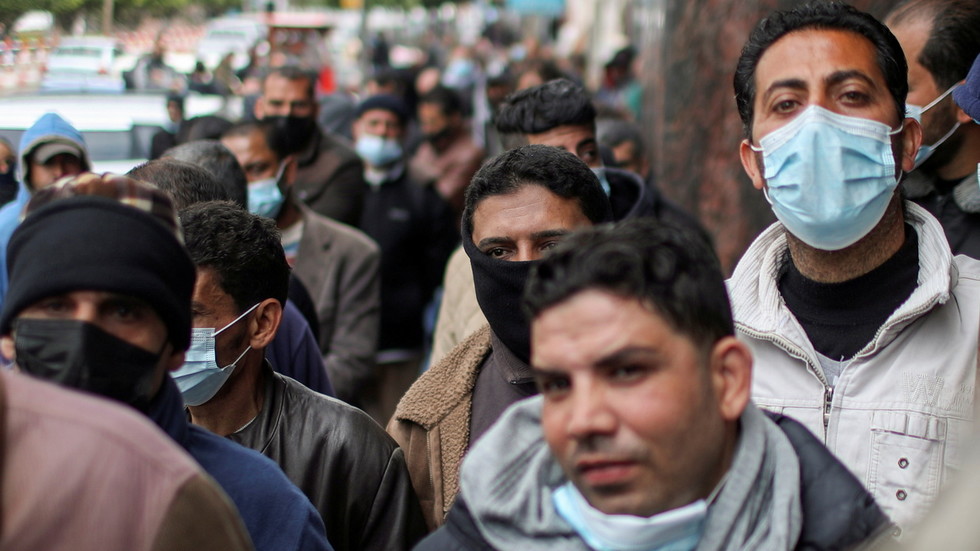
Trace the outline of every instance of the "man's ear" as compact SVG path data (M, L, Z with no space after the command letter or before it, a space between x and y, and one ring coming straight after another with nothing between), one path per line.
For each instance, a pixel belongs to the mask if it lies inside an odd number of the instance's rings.
M725 421L734 421L738 419L744 410L750 397L752 368L752 358L751 353L746 345L732 336L727 336L714 343L709 360L709 366L712 382L720 413Z
M11 361L16 360L16 355L13 336L9 334L0 337L0 353L5 358Z
M275 336L282 319L283 308L281 304L278 300L269 298L262 301L255 309L255 314L251 319L249 323L250 337L249 343L253 349L264 349L271 343Z
M753 150L749 139L743 139L740 145L739 152L742 165L744 170L751 180L753 185L756 189L762 190L765 184L764 174L761 168L757 152Z
M901 134L901 143L902 149L901 158L899 163L903 171L908 172L914 170L916 156L922 141L922 131L920 123L914 119L908 117L904 119L904 127Z

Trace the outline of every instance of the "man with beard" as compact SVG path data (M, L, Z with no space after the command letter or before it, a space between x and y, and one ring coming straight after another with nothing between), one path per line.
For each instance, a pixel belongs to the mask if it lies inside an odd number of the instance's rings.
M484 159L484 151L474 142L463 117L462 102L456 92L442 86L438 86L421 97L418 106L418 119L425 141L421 144L410 162L410 168L417 182L434 181L434 187L458 214L462 211L464 190Z
M980 52L980 3L955 0L908 0L893 9L885 20L904 50L908 65L909 90L907 104L907 115L920 121L923 133L922 144L916 156L915 169L907 175L903 182L905 196L926 209L941 222L954 255L961 253L980 259L980 189L977 178L977 165L980 160L980 126L973 124L970 116L954 103L951 92L962 85L973 61Z
M256 102L254 112L257 119L271 119L281 129L288 140L286 146L289 152L297 155L298 166L295 187L297 198L322 215L356 227L360 219L366 187L363 177L363 168L357 154L340 140L320 130L316 123L318 107L315 97L315 78L295 66L285 66L271 70L264 80L261 95Z
M757 360L751 395L758 405L798 419L850 468L902 530L929 509L943 483L963 464L963 443L973 431L980 302L980 261L961 255L954 257L939 222L923 208L902 198L897 187L905 172L912 171L921 140L919 122L904 115L908 83L905 56L895 36L878 20L845 4L818 2L773 14L754 27L739 59L734 78L735 98L746 136L739 149L742 164L754 187L767 197L778 221L758 236L740 260L729 283L736 329Z

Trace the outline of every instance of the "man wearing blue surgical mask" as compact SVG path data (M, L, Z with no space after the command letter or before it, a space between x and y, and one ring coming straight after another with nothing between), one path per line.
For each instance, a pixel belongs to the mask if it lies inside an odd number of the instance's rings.
M921 140L920 123L905 116L906 64L900 45L887 28L871 16L841 3L817 3L771 15L755 27L741 54L734 79L736 100L746 136L740 147L741 162L753 185L765 194L778 220L750 245L729 282L736 327L756 358L752 395L758 405L798 419L834 452L869 489L886 513L904 530L927 510L951 468L961 462L959 443L971 433L980 319L980 262L965 256L953 257L939 222L923 208L902 199L897 187L906 172L912 171Z
M181 223L188 251L197 271L192 303L194 331L187 362L172 374L189 405L190 421L269 457L310 498L327 527L329 541L335 550L407 550L424 532L424 522L401 450L368 415L349 405L311 390L294 380L273 371L264 352L277 331L288 288L289 270L274 223L226 202L197 203L181 211Z
M230 150L244 170L248 181L248 206L252 213L275 220L288 263L293 267L294 274L308 291L314 304L318 320L318 342L325 366L338 397L354 406L365 407L364 390L374 382L374 363L379 321L379 277L380 255L378 246L361 231L318 214L295 198L293 185L297 168L296 157L288 154L279 129L268 121L238 124L223 134L222 144Z
M379 94L367 98L359 104L352 129L356 150L365 163L364 177L369 188L361 218L360 228L378 243L381 249L381 322L377 357L379 379L366 410L382 424L390 418L398 401L418 375L425 345L424 312L438 286L446 261L459 239L455 215L450 206L431 185L421 186L409 173L403 148L408 112L404 102L395 95Z
M916 158L916 169L907 175L902 185L905 196L933 214L942 224L954 254L964 254L980 259L980 189L977 178L977 165L980 160L980 127L972 123L971 118L953 101L952 92L963 84L974 58L980 53L980 3L951 0L907 0L892 9L885 20L903 48L909 67L908 116L916 118L922 126L923 140Z

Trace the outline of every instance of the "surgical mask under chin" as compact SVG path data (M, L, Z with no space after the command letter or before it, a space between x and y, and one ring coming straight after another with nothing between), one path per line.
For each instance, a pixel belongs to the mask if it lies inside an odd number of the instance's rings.
M216 361L215 337L236 323L257 308L257 303L220 330L212 328L192 328L191 346L186 352L184 364L171 374L181 392L185 405L190 406L198 406L211 400L233 373L238 363L251 348L250 344L232 363L224 367L219 367Z
M285 198L280 189L280 181L284 172L285 164L283 163L277 172L276 176L263 179L249 183L247 188L248 196L248 206L251 213L264 217L274 219L278 216L284 202Z
M574 529L590 548L600 551L689 551L695 549L702 535L708 509L706 500L698 500L688 505L649 517L606 514L592 507L570 481L552 491L552 500L559 515Z
M401 159L402 155L402 148L400 143L395 140L369 134L365 134L357 139L355 146L356 151L360 157L373 167L385 167Z
M960 122L957 121L944 136L932 144L922 144L917 152L914 167L917 168L923 164L960 126ZM952 92L960 84L954 84L938 97L924 107L912 104L906 104L906 117L914 119L921 124L922 122L922 114L936 105Z
M903 129L892 130L886 124L867 119L836 114L818 106L811 106L789 123L760 139L760 147L751 149L762 153L767 200L771 203L775 215L790 233L811 247L823 250L840 250L852 245L870 232L882 217L898 184L891 137Z
M596 167L591 169L598 179L601 186L607 197L611 194L611 189L607 178L606 171L605 167Z

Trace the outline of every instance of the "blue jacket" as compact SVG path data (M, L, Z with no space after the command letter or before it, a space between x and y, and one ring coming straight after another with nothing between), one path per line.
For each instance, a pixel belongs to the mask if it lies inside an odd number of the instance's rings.
M91 169L91 164L82 134L63 118L55 113L47 113L41 117L28 129L24 133L21 138L18 150L18 180L25 185L29 185L29 172L30 166L27 159L32 151L38 144L55 141L68 142L78 146L82 152L82 166L86 171Z
M82 134L60 116L54 113L47 113L38 119L22 136L19 144L17 170L18 192L14 200L0 207L0 307L7 291L8 279L6 261L6 248L12 234L20 222L20 215L31 196L27 178L30 167L28 160L29 154L39 144L52 141L66 141L77 145L82 151L82 165L85 170L89 170L91 166L86 147Z
M181 395L173 380L168 376L147 414L156 424L181 445L224 490L238 509L257 551L333 550L326 538L324 526L318 512L304 494L286 478L279 466L261 454L193 425L187 420Z

